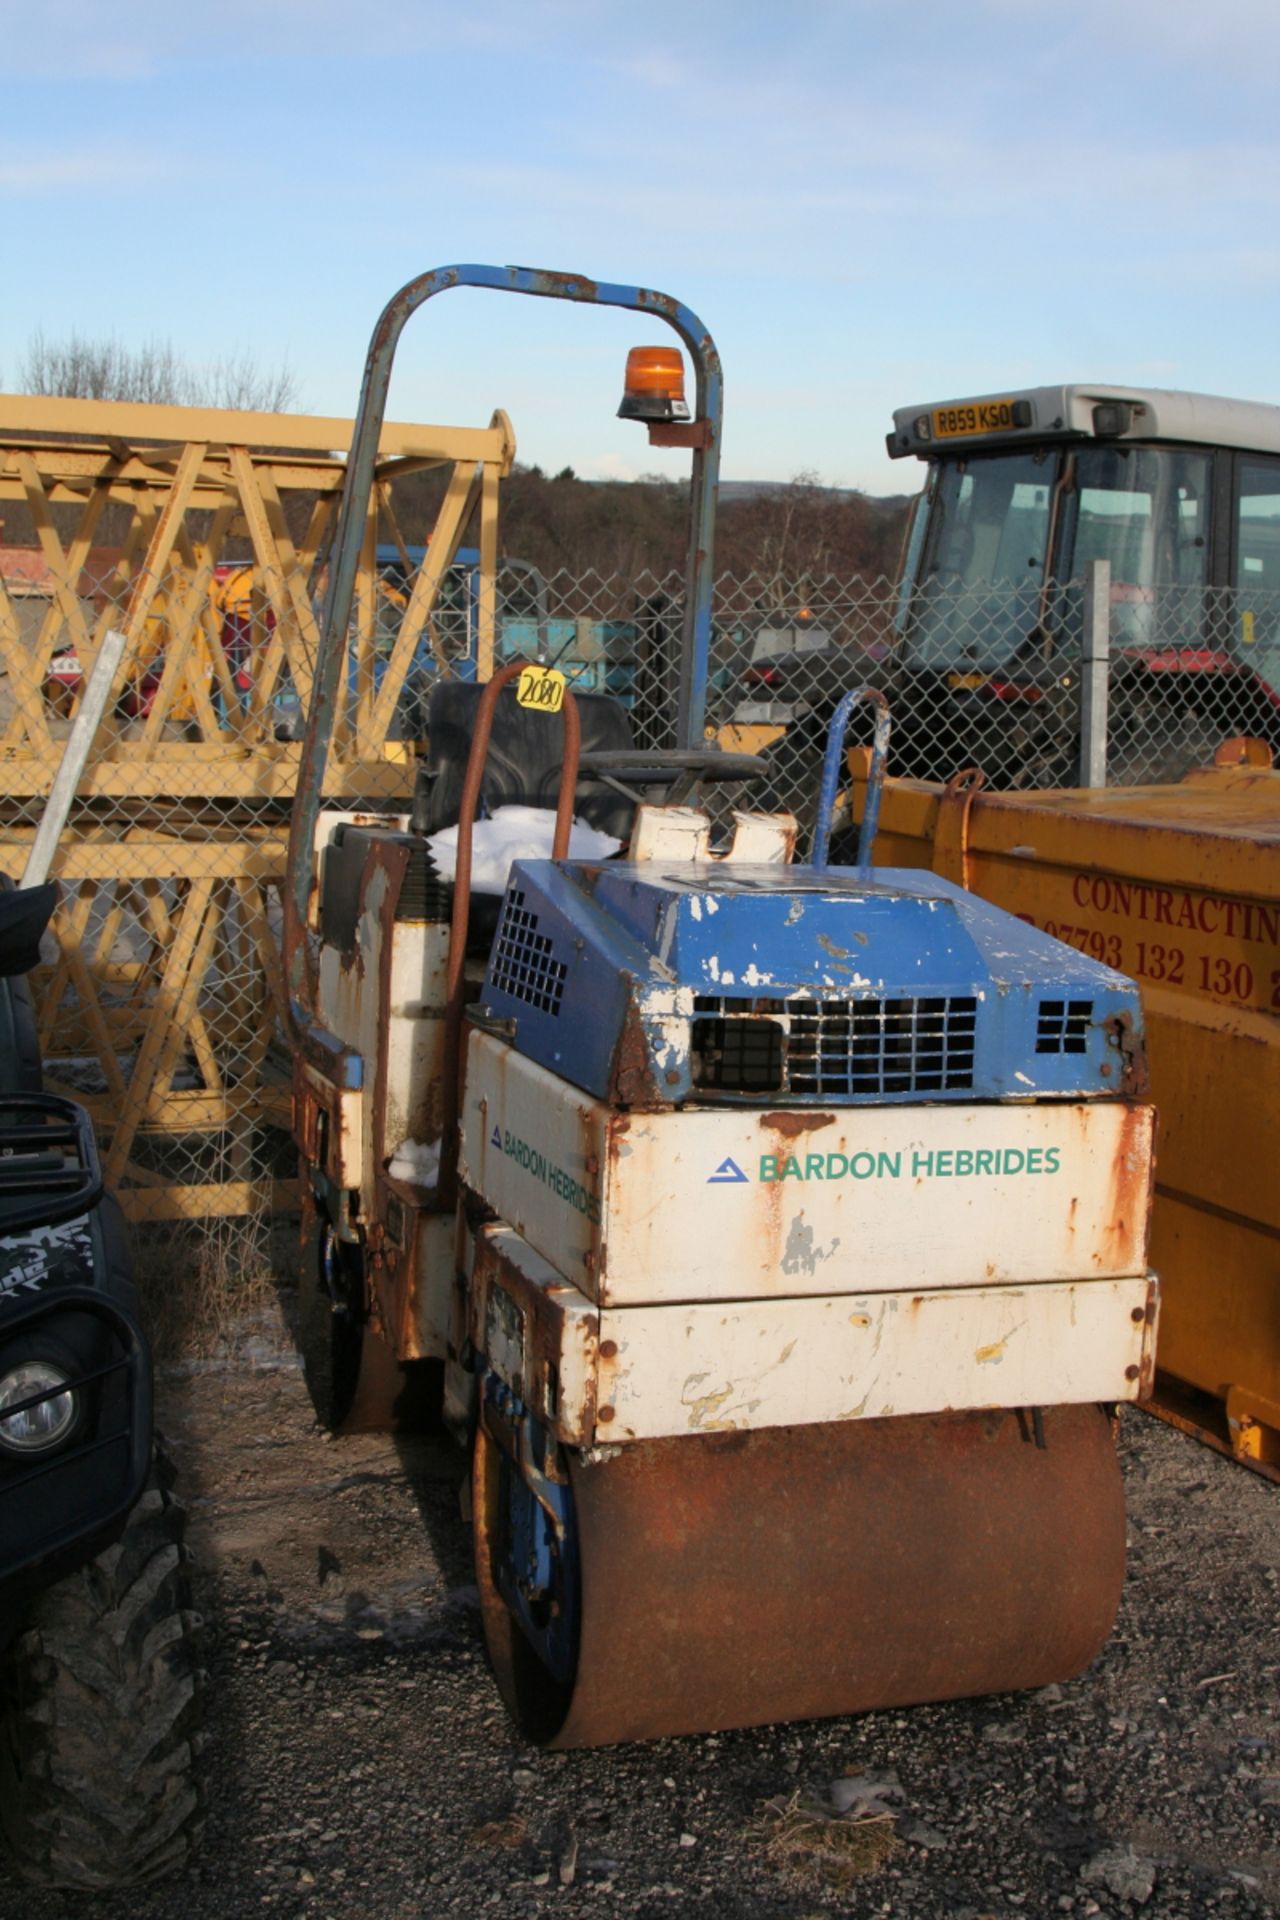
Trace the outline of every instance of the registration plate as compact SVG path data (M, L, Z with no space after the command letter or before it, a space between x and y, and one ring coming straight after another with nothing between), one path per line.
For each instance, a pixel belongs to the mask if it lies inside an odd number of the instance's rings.
M1015 427L1013 399L999 399L938 408L932 414L933 433L936 438L963 437L1009 431Z

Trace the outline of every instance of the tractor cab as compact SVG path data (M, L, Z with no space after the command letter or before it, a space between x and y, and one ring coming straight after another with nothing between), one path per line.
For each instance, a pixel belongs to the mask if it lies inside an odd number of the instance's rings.
M1280 735L1280 407L1175 392L1069 384L895 410L890 456L924 460L927 476L909 525L895 621L899 720L921 738L955 729L958 754L965 744L959 714L986 713L996 746L1003 714L1005 741L1014 744L1032 709L1059 715L1079 661L1084 634L1086 589L1103 561L1111 653L1129 704L1158 700L1190 706L1220 730ZM1072 775L1066 729L1059 743L1061 777Z

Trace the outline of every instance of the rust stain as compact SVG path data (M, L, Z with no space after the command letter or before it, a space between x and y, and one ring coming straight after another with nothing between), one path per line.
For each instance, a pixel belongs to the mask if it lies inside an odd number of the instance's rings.
M797 1111L763 1112L759 1117L759 1126L775 1131L785 1138L796 1138L808 1133L817 1131L835 1123L836 1116L831 1113L808 1113Z
M1149 1401L1154 1394L1156 1366L1156 1335L1159 1307L1159 1283L1153 1279L1148 1282L1145 1308L1143 1316L1145 1321L1140 1358L1138 1397L1139 1401Z
M1144 1036L1139 1032L1135 1032L1133 1016L1127 1010L1105 1023L1109 1043L1120 1053L1121 1069L1117 1090L1129 1099L1139 1100L1148 1097L1150 1092L1150 1076Z
M557 272L548 276L569 297L595 301L599 299L599 284L587 277L579 274Z
M614 1054L609 1099L638 1110L651 1111L670 1105L669 1096L655 1083L652 1058L639 1011L634 1000L629 1000L622 1030Z
M1154 1200L1154 1114L1149 1106L1135 1104L1124 1107L1111 1169L1109 1234L1115 1256L1138 1263L1146 1261L1151 1210ZM1128 1251L1131 1237L1135 1240L1131 1256Z
M752 1188L749 1203L755 1209L759 1223L762 1243L762 1265L773 1277L775 1285L781 1285L781 1265L783 1249L783 1226L782 1213L783 1191L781 1182L763 1182Z

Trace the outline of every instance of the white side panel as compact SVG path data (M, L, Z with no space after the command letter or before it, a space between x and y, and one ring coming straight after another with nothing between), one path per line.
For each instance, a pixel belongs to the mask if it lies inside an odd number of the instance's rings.
M601 1157L604 1150L606 1109L551 1073L522 1058L500 1040L472 1031L467 1042L465 1088L461 1116L460 1172L463 1180L530 1244L590 1297L595 1295L593 1276L601 1216Z
M600 1299L617 1303L876 1290L911 1290L1125 1275L1146 1269L1152 1113L1115 1103L891 1107L755 1114L692 1112L634 1116L606 1162L605 1253Z
M449 929L442 925L405 922L393 924L388 1006L381 1010L382 1043L385 1048L382 1151L416 1166L412 1182L430 1188L437 1184L442 1118L443 1013L447 987ZM376 1003L377 995L366 979L365 991Z
M463 1176L554 1265L599 1303L617 1305L950 1288L1123 1276L1145 1271L1151 1175L1152 1110L1116 1102L813 1109L763 1113L728 1109L615 1115L491 1037L471 1035L463 1124Z
M695 1306L602 1310L600 1345L616 1342L616 1358L599 1360L597 1439L622 1440L955 1410L1131 1400L1139 1395L1154 1346L1154 1325L1147 1315L1148 1279L1143 1276L1081 1284L758 1302L739 1307Z

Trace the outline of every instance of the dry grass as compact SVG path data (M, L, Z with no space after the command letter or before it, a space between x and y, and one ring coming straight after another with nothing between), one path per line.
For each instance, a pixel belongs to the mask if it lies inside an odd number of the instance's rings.
M856 1880L877 1872L900 1847L892 1813L878 1813L860 1817L834 1815L797 1791L788 1798L776 1797L761 1807L747 1831L748 1844L798 1893L820 1896L849 1888Z
M272 1245L273 1224L266 1213L257 1216L164 1223L137 1227L133 1234L134 1271L143 1321L159 1365L186 1358L211 1356L231 1349L246 1328L274 1328L279 1319L279 1291Z

